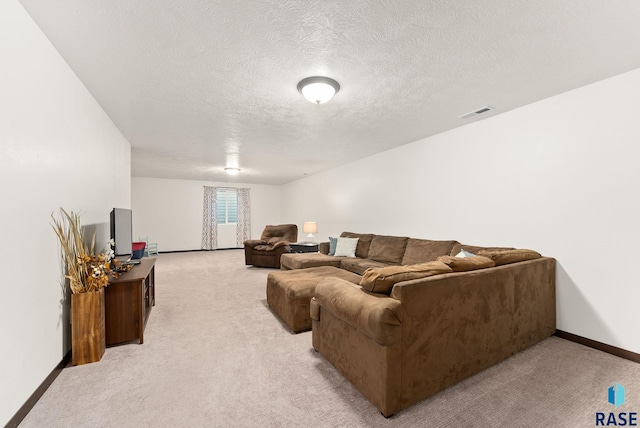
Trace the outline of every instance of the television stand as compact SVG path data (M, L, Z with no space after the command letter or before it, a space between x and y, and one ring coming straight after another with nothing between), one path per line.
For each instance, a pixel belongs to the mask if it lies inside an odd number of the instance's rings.
M111 278L105 290L105 324L106 346L138 340L140 344L144 344L144 331L152 308L155 304L155 258L143 258L130 271L123 273L117 278Z

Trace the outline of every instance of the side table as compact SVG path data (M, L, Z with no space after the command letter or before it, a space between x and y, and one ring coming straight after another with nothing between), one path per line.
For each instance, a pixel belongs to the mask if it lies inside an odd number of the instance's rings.
M318 252L318 245L317 243L309 242L297 242L295 243L291 243L289 244L292 253L305 253Z

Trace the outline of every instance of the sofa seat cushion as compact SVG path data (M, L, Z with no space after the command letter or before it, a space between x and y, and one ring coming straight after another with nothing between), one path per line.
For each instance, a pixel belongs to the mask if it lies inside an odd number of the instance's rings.
M407 237L402 237L378 235L374 235L369 249L368 258L372 260L398 265L401 263L404 254L408 239Z
M356 258L346 258L341 261L340 266L341 268L359 275L363 275L365 271L369 268L374 268L390 266L386 263L380 262L368 259Z
M346 258L330 256L320 253L286 253L281 256L280 262L282 270L297 269L303 269L315 267L326 266L340 267L340 262Z
M358 242L355 253L356 257L364 258L368 258L368 254L372 240L374 234L363 234L348 232L344 231L340 236L341 237L354 238L358 238Z
M527 249L509 249L505 250L481 250L478 255L490 258L494 261L496 266L540 258L541 256L539 252Z
M440 274L454 272L451 268L445 264L439 261L432 261L427 263L405 266L389 266L381 268L373 268L366 270L360 282L360 286L364 289L375 293L390 294L395 284L400 282L423 278Z
M404 254L401 263L403 265L412 265L436 260L440 256L449 255L452 249L457 242L456 240L439 241L435 240L415 239L412 238L408 239Z
M400 341L402 336L401 321L401 302L388 296L366 292L360 287L340 279L330 277L319 282L316 287L315 298L320 307L319 314L314 314L321 320L325 310L330 311L333 315L349 324L382 346L388 346Z
M437 260L447 265L455 272L463 272L487 268L495 266L495 262L489 258L482 256L474 256L462 258L463 257L445 256L440 256Z

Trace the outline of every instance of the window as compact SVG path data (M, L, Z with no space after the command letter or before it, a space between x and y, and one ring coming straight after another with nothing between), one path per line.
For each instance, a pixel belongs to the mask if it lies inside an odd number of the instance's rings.
M217 213L218 224L236 224L238 221L238 203L237 190L228 188L218 188L216 191Z

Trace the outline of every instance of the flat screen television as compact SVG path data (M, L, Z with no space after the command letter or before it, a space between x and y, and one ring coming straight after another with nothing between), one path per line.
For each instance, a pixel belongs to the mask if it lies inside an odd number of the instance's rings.
M115 208L111 211L110 218L110 236L115 242L115 246L114 251L116 256L127 256L132 255L132 211L129 209Z

